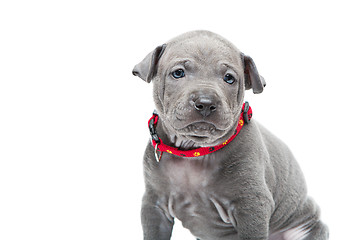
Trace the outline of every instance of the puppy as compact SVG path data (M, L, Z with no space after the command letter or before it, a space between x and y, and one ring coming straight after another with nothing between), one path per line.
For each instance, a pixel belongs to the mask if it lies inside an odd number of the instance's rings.
M144 158L144 172L146 188L141 211L144 240L166 240L170 239L175 218L179 219L185 228L189 229L193 235L202 240L294 240L298 239L319 240L328 239L328 228L319 220L319 208L307 194L303 175L293 155L285 144L253 119L251 120L252 110L248 103L244 103L245 90L251 89L255 93L262 93L266 82L259 74L252 58L242 53L230 42L218 35L207 31L193 31L179 36L160 46L146 56L133 70L133 74L148 82L153 82L153 95L157 113L148 121L152 139L147 146Z

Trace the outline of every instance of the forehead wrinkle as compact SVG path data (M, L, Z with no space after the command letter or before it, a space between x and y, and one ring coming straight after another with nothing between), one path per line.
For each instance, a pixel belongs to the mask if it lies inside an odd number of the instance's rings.
M171 54L173 56L189 57L188 56L197 60L204 60L218 56L217 52L221 52L222 54L227 53L233 52L230 46L225 45L219 41L214 41L214 39L210 42L204 39L200 39L195 42L189 39L182 42L177 42L169 43L168 47L172 49Z
M220 67L221 71L223 69L229 69L233 71L238 74L238 70L239 71L237 67L234 67L236 66L232 64L227 62L222 62L220 63Z
M180 64L187 68L195 67L199 69L208 69L208 66L214 66L213 70L217 72L223 68L218 65L224 63L228 67L235 72L239 74L242 70L242 66L241 62L240 53L238 50L233 48L232 46L225 45L225 42L219 41L217 40L209 42L207 41L197 42L187 40L180 42L170 43L168 47L171 51L166 52L161 60L160 58L161 63L164 67L175 66L176 64Z
M181 58L178 58L174 59L168 62L170 66L181 65L187 65L185 64L191 60L186 58L185 59Z
M166 71L173 70L174 67L178 66L182 66L187 70L196 69L196 65L194 65L194 61L192 59L186 58L185 59L181 58L178 58L173 60L169 62L168 61L168 66L166 70Z

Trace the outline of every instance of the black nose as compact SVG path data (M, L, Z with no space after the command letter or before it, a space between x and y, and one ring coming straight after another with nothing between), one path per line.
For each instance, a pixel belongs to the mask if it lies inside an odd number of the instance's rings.
M216 111L217 107L216 100L214 96L208 95L201 95L203 96L199 96L194 102L194 108L199 111L199 113L205 117L209 116L212 113Z

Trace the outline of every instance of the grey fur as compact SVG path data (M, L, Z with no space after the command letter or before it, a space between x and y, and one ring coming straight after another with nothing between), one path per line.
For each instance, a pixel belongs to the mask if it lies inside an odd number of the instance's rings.
M165 152L159 163L155 160L153 148L149 141L144 157L144 172L146 188L141 213L144 236L145 240L166 240L170 239L175 217L181 221L184 227L189 229L193 235L202 240L230 240L234 239L279 240L301 239L322 240L328 239L328 229L319 219L319 209L312 199L307 196L305 181L302 173L295 159L286 145L253 119L249 124L245 124L238 136L223 149L205 156L190 158L182 158ZM259 75L253 60L239 51L234 45L218 35L205 31L195 31L181 35L158 47L133 69L133 73L148 82L153 81L153 96L160 120L157 126L158 134L166 144L184 149L217 145L227 140L233 133L240 115L245 91L252 88L254 93L261 93L265 85L264 79ZM178 69L183 69L186 75L182 78L176 80L171 73ZM224 82L223 78L227 73L235 76L235 81L232 85Z

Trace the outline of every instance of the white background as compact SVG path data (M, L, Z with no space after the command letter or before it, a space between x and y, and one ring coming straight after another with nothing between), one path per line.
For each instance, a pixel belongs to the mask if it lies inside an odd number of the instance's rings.
M142 239L140 208L143 191L142 156L148 138L147 121L153 111L152 86L131 75L132 68L157 46L183 32L199 29L211 30L227 38L255 60L259 71L267 81L265 92L257 96L248 91L246 98L251 103L255 118L288 144L299 161L307 180L309 192L321 207L323 220L330 226L332 240L360 239L358 234L360 210L359 133L359 53L359 8L355 1L186 1L14 1L0 2L0 240L20 239ZM195 239L177 222L172 239L184 240Z

